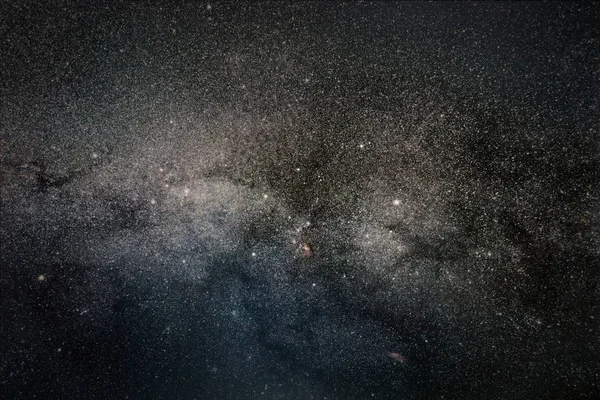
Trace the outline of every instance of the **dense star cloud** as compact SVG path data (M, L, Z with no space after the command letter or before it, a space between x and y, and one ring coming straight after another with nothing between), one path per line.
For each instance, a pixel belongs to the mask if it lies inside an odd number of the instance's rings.
M0 37L2 57L0 135L0 397L64 399L252 399L593 398L599 394L599 264L598 9L589 4L385 3L208 4L50 5L18 3L1 6Z

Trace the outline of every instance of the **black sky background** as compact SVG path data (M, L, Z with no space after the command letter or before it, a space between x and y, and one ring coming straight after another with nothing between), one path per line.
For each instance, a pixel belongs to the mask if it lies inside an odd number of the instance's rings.
M589 2L468 3L370 2L232 3L140 2L120 4L9 2L0 5L0 399L91 399L120 398L143 399L466 399L595 398L600 394L599 291L599 9Z

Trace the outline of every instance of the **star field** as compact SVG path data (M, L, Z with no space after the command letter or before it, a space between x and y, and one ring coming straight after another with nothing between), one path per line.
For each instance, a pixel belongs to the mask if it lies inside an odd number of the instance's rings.
M594 398L600 394L599 259L598 8L589 3L336 3L332 2L171 4L160 2L107 5L8 2L0 10L0 100L0 398L13 399L469 399Z

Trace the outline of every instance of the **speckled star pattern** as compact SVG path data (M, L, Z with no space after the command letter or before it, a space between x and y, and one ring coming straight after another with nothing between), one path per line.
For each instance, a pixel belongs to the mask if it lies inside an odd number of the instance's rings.
M600 109L600 10L594 3L254 2L241 3L159 2L42 2L8 0L0 6L0 399L242 399L600 399L600 219Z

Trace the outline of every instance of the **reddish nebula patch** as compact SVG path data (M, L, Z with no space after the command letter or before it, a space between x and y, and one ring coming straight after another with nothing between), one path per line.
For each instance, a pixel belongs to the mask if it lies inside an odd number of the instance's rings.
M406 358L402 354L395 352L388 352L387 355L394 360L401 363L405 363L406 362Z
M303 258L307 258L312 256L312 250L309 244L305 242L301 244L301 254Z

